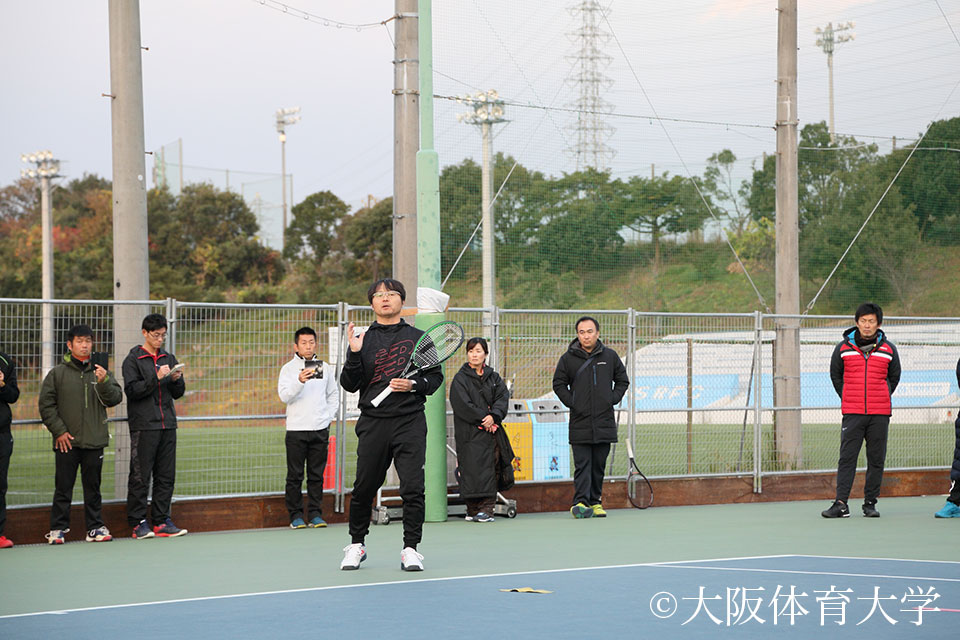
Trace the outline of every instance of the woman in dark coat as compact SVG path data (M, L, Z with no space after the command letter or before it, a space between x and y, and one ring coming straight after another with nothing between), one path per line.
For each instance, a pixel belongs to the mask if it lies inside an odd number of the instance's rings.
M460 494L465 500L467 511L466 521L492 522L497 490L496 461L498 456L495 434L507 413L509 393L501 377L485 363L488 352L487 342L483 338L475 337L467 342L467 361L453 379L450 389L450 401L453 409L456 446L460 479Z

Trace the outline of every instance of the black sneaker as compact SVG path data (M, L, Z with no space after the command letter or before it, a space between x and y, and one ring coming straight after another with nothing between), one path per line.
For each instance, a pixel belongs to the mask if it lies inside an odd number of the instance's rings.
M879 511L876 508L875 503L865 503L862 505L862 509L864 517L872 518L876 518L880 517Z
M830 508L821 512L822 517L827 518L843 518L850 517L850 512L847 504L837 499Z

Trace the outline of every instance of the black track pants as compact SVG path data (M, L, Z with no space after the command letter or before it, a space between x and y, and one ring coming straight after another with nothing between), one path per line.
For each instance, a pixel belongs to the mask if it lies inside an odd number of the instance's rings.
M400 481L400 494L403 506L403 531L404 547L416 547L421 540L425 509L424 504L424 470L427 426L424 413L420 411L413 414L391 418L373 418L361 415L355 428L358 436L356 477L351 498L349 529L353 543L363 542L371 524L371 512L376 492L382 485L391 462L395 465Z
M842 417L840 453L838 466L836 499L847 503L850 494L856 471L857 460L862 444L866 440L866 449L867 467L864 491L864 503L875 504L879 495L884 468L890 416L849 414Z

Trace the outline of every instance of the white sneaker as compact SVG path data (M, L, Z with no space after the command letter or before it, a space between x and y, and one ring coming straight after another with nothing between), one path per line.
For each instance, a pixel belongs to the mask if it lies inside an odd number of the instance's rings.
M354 543L345 547L343 550L345 554L340 566L340 570L357 570L361 562L365 560L367 556L365 550L365 546L361 543Z
M52 530L48 533L44 535L50 545L59 545L64 544L65 540L65 534L71 530L68 528L61 530Z
M98 528L88 531L86 537L86 542L104 542L112 540L112 536L107 527L105 525Z
M402 550L401 557L401 569L404 571L423 571L424 569L422 561L424 556L420 554L414 549L410 547L407 547Z

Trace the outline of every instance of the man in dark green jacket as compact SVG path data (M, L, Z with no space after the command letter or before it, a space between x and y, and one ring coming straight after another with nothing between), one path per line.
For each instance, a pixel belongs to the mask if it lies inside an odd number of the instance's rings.
M55 455L55 491L52 506L50 532L45 536L50 544L64 544L64 533L69 532L70 506L78 467L80 467L85 506L86 542L102 542L111 540L112 536L102 520L100 488L104 449L109 442L106 408L115 406L122 401L122 389L113 375L100 365L91 362L93 334L88 325L76 325L67 332L67 352L63 361L52 369L43 380L38 402L41 419L53 437L53 448Z
M617 353L599 340L599 324L595 318L584 316L577 320L575 326L577 335L559 361L553 377L553 389L562 403L570 409L569 437L575 465L573 506L570 511L575 518L605 517L607 512L602 508L601 495L605 467L611 444L618 440L618 427L614 408L621 400L629 385L629 380L624 366Z

